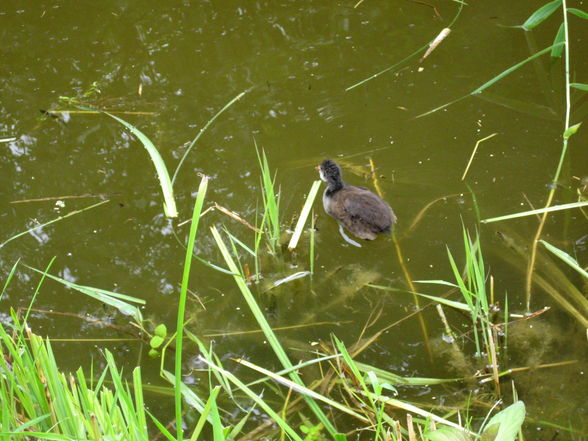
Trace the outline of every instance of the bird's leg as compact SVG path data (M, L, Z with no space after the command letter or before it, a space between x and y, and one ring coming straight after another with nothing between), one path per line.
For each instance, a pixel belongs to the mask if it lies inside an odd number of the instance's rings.
M339 231L344 240L350 244L357 247L362 247L362 245L348 237L344 231L344 230L341 224L339 224Z

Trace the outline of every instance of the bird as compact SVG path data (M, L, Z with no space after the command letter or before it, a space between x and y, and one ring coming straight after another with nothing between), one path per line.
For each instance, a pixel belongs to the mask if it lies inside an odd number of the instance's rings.
M323 205L326 213L333 217L346 229L358 238L369 240L373 240L381 233L389 233L397 219L389 205L377 195L366 188L348 185L343 181L341 167L331 159L326 159L317 167L321 180L327 183L327 187L323 195Z

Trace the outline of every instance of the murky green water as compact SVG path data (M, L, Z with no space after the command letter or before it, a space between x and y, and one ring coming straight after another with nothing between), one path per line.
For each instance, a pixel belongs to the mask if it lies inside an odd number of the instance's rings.
M532 33L500 26L521 24L541 3L499 1L466 5L448 39L421 64L415 61L350 91L344 89L402 59L434 37L458 11L456 2L436 2L440 20L429 6L415 2L366 1L355 10L352 2L185 2L173 5L110 1L87 4L72 2L9 2L0 7L2 49L0 137L18 138L0 145L1 240L51 219L99 201L95 198L67 199L18 203L13 201L75 195L109 195L107 204L36 231L0 249L3 279L17 259L41 270L56 256L50 272L71 281L140 297L147 301L144 316L173 329L184 251L172 236L173 226L189 217L201 172L212 176L206 206L216 202L254 223L261 196L254 140L265 149L280 186L284 227L300 210L322 157L340 158L349 183L371 187L369 158L376 164L380 187L398 216L397 234L407 268L414 280L452 278L445 247L462 261L462 221L473 232L476 218L469 187L475 194L482 219L543 206L560 153L564 95L562 61L542 57L493 86L482 99L470 98L420 120L413 117L465 94L552 42L561 19L552 17ZM333 220L324 215L317 199L316 275L264 292L261 283L257 295L273 327L283 327L320 322L328 323L278 333L286 346L310 350L309 343L328 339L333 332L351 346L369 322L368 336L411 313L414 303L410 294L379 291L363 286L370 282L404 289L408 288L391 237L355 248L343 241ZM552 310L522 326L538 332L512 332L509 368L573 360L576 364L520 374L513 377L531 418L586 429L586 331L543 290L535 288L531 310L552 306ZM123 315L49 280L40 291L30 323L36 332L54 338L87 339L91 341L55 343L64 366L88 365L91 358L101 363L100 348L114 349L123 364L143 366L151 383L158 384L159 361L146 358L146 348L135 341L102 342L98 339L130 337L112 328L82 320L86 316L123 326L129 322ZM212 338L221 357L242 356L269 368L278 369L277 361L259 334L218 337L210 334L258 329L231 277L198 264L193 269L189 308L190 330L207 341ZM432 307L424 313L434 355L428 357L418 321L412 317L389 330L358 358L404 376L451 377L463 375L443 353L442 324ZM171 170L202 126L233 97L247 89L247 95L227 110L204 134L181 169L174 188L181 217L171 222L162 215L160 188L151 162L141 144L106 116L69 113L60 118L44 117L39 110L72 109L58 102L60 96L75 97L112 112L146 112L141 115L121 115L153 140ZM521 238L521 246L528 248L538 223L535 216L481 227L487 267L493 276L496 298L502 306L507 292L511 312L524 312L524 260L511 256L495 231ZM586 217L577 211L550 215L543 238L575 256L584 266L588 260ZM587 193L580 180L588 174L585 129L573 137L554 204L572 202ZM207 228L221 223L251 246L254 233L215 210L203 217L197 246L198 256L222 265L222 259ZM2 318L7 321L9 307L28 307L39 278L22 267L2 301ZM308 269L308 236L304 236L300 251L264 268L266 282ZM573 77L585 83L588 65L583 53L587 26L575 18L571 21ZM463 385L452 389L405 391L407 397L447 405ZM476 141L494 133L498 135L481 144L464 183L460 180ZM573 124L586 115L586 97L575 92ZM579 275L561 266L570 283L586 293ZM463 332L464 317L448 311L449 322ZM426 204L445 196L427 210L415 229L409 227ZM187 367L198 367L193 352L186 357ZM544 439L551 439L556 429L543 427ZM188 235L187 225L176 229L183 240ZM422 288L426 293L441 294L440 289ZM376 323L369 319L380 310Z

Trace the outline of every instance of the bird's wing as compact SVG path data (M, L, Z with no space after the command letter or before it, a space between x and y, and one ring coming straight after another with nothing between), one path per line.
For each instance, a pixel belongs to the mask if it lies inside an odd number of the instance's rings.
M388 204L369 190L357 187L348 187L341 190L341 197L343 208L348 215L355 221L363 222L367 222L381 229L388 228L395 219Z

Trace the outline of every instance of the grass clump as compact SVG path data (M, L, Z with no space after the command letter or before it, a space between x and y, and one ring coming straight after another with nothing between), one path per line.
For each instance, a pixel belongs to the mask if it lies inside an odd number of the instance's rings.
M59 370L50 342L34 334L28 328L24 328L12 316L16 324L13 328L15 337L8 333L5 327L0 325L0 439L7 440L35 438L53 440L84 439L118 439L144 441L149 440L143 396L140 368L133 369L131 388L123 379L121 371L117 368L112 354L108 350L103 353L108 364L96 383L88 379L81 368L73 375L67 376ZM106 387L107 378L111 380L112 388Z

